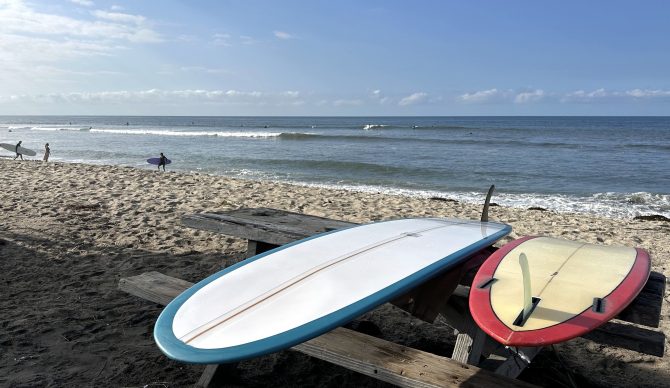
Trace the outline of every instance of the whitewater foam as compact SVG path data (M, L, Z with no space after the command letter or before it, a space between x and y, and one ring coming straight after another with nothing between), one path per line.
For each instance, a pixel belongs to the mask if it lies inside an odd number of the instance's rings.
M82 127L78 126L74 127L68 126L54 126L56 127L48 126L39 126L35 127L29 127L30 129L38 131L88 131L92 129L92 127Z
M380 129L387 127L388 127L388 125L378 124L367 124L363 126L364 131L365 130Z
M247 132L206 131L183 131L163 130L141 129L94 129L89 130L93 133L123 134L126 135L144 135L167 136L192 137L236 137L259 138L272 138L280 136L281 132L255 132L251 131Z
M664 195L648 193L599 193L585 197L555 194L521 193L496 193L492 201L502 206L521 209L527 209L531 207L537 207L560 213L577 213L612 218L628 219L644 215L660 215L670 218L670 195ZM418 198L444 198L470 204L482 204L486 193L474 192L446 192L426 190L417 190L367 185L343 185L329 184L284 182L296 184L307 187L334 189ZM644 198L643 202L638 200Z

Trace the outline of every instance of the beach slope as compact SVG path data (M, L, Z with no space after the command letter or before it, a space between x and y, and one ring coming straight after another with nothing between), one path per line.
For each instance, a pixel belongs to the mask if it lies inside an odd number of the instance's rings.
M365 222L402 217L440 216L479 219L480 206L462 203L231 179L217 176L168 172L124 167L0 160L3 179L0 207L0 310L4 316L0 323L0 386L143 386L160 384L173 388L195 383L204 367L172 362L162 355L152 340L152 327L162 307L118 291L118 279L148 271L158 271L193 282L244 258L246 241L187 228L179 222L183 214L248 207L270 207L355 222ZM670 223L661 221L636 221L493 206L490 210L491 219L513 225L512 235L504 241L524 235L544 235L599 244L635 246L646 249L653 259L652 270L670 274ZM590 386L670 386L670 357L657 358L577 339L556 347L568 369ZM241 363L233 380L237 386L385 386L383 384L289 351ZM441 321L432 326L409 317L403 312L387 305L368 313L363 319L374 322L385 339L446 354L453 348L453 331ZM670 334L670 319L666 302L660 330ZM546 386L534 375L527 379Z

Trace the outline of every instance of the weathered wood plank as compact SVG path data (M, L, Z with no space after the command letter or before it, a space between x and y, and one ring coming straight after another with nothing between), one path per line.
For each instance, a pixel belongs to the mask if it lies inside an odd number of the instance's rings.
M119 289L128 293L153 302L158 304L165 305L193 284L190 282L165 275L155 271L151 271L135 276L120 279L118 287Z
M487 335L478 327L471 317L468 316L466 327L461 330L457 335L455 346L451 359L472 365L479 365L480 360L485 343L487 339Z
M294 347L292 349L398 386L411 387L488 387L492 386L505 387L532 387L533 385L516 380L498 376L488 371L454 361L450 359L397 344L343 328L337 328L330 332ZM155 272L128 278L121 279L119 289L156 303L167 304L174 296L174 291L182 291L193 284ZM216 368L208 366L203 379L210 381ZM152 284L157 281L159 286Z
M199 229L206 230L246 239L277 245L282 245L320 233L353 226L357 224L309 215L267 208L259 208L253 209L243 208L226 212L193 214L182 216L182 223L187 226Z
M217 373L219 365L214 364L212 365L207 365L204 370L201 376L194 386L194 388L208 388Z
M666 278L662 273L652 271L648 280L643 289L633 302L616 317L617 319L656 328L660 326L660 321L663 298L665 294Z
M597 329L582 336L582 337L598 343L610 345L635 351L641 353L659 357L663 357L664 353L665 337L664 333L624 324L610 321Z
M293 349L317 358L330 362L395 385L411 387L507 387L518 386L527 387L532 385L524 382L496 375L488 371L443 357L393 343L347 329L339 328L295 347Z

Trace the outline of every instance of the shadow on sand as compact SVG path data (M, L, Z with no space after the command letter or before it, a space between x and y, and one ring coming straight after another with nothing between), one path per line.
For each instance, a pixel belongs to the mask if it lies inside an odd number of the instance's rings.
M162 307L119 291L117 287L119 279L149 271L157 271L193 282L242 259L244 252L224 258L216 254L206 254L194 251L176 255L122 247L102 247L67 239L56 241L9 232L0 225L0 306L3 316L0 324L0 386L114 386L137 387L150 386L181 387L190 385L197 381L204 367L174 362L163 356L154 344L152 336L153 325ZM295 387L381 387L390 385L298 353L285 351L243 362L220 386ZM444 324L431 325L410 317L404 312L388 304L368 313L351 326L385 339L444 356L451 355L454 341L453 331ZM550 352L545 352L520 376L523 380L547 387L570 387L572 381L579 387L598 387L585 376L569 375L565 366Z

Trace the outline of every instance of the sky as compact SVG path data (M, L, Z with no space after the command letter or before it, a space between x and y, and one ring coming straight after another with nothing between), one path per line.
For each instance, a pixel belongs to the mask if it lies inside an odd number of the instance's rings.
M670 1L628 1L446 0L425 1L373 0L200 0L111 0L0 0L0 114L5 115L268 115L385 116L430 115L670 115Z

